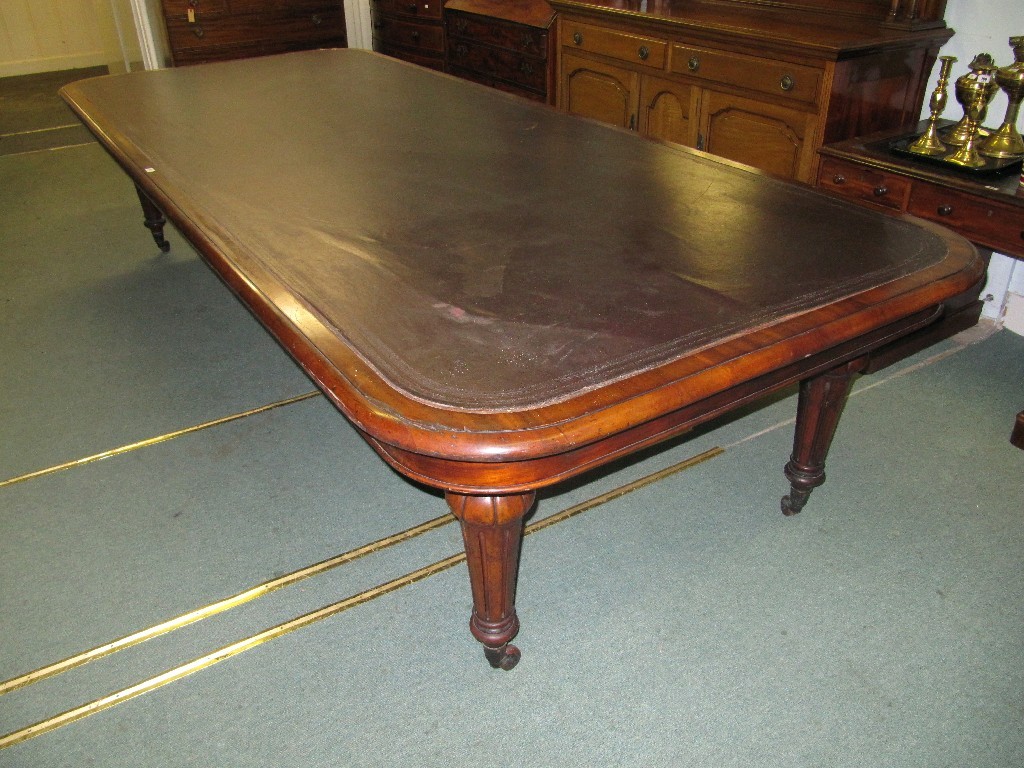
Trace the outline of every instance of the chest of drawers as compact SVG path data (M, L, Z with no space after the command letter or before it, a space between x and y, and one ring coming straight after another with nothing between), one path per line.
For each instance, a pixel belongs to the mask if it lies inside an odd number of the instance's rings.
M344 10L341 0L163 0L162 8L173 64L180 65L271 54L289 51L325 47L344 47L347 43Z
M373 50L437 70L444 71L444 30L442 20L443 0L370 0L371 19L373 34Z
M449 0L444 9L447 70L452 74L539 101L554 103L554 12L546 0L511 0L507 3L490 0Z

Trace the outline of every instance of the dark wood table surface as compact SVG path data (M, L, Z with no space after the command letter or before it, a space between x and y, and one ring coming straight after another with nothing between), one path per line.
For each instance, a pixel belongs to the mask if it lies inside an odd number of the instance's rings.
M877 213L700 153L647 140L454 78L364 51L330 50L98 78L69 85L62 94L137 185L148 225L162 248L165 213L388 464L406 476L444 490L450 508L462 524L474 604L470 627L493 665L509 669L517 662L515 592L521 531L538 489L650 446L790 384L800 382L798 420L783 512L797 513L824 478L824 460L851 381L874 352L977 297L986 264L969 242L941 227Z

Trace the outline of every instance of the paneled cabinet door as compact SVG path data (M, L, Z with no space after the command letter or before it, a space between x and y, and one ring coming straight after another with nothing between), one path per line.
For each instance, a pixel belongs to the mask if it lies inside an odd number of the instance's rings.
M812 114L774 104L706 90L702 99L702 116L700 128L702 148L713 154L758 168L781 177L809 181L814 167L814 133L817 128L817 117Z
M642 134L655 138L687 146L693 147L697 145L699 124L700 89L692 86L645 75L641 80L639 130Z
M571 114L587 117L630 129L636 129L639 88L639 77L637 73L608 64L566 54L563 58L561 70L562 76L563 107Z

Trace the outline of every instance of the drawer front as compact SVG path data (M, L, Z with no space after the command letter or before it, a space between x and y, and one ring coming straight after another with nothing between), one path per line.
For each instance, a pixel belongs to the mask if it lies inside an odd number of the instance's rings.
M820 166L817 186L850 200L878 206L896 211L905 211L913 183L911 179L895 174L890 174L866 167L825 158Z
M939 223L954 229L972 241L1000 252L1024 258L1024 208L991 200L965 195L954 190L927 184L917 184L912 192L908 210L911 214Z
M465 37L473 41L491 45L525 54L541 57L546 57L548 35L547 30L511 23L492 20L457 12L448 12L445 17L447 33L450 38Z
M183 20L168 20L166 27L171 48L176 51L190 49L201 50L228 45L250 43L257 43L264 34L258 16L205 18L193 24Z
M267 39L280 42L293 41L313 43L325 40L334 40L345 35L345 22L342 7L321 8L312 11L296 12L292 11L275 14L270 14L260 17Z
M226 16L230 11L227 0L194 0L190 4L189 0L163 0L162 4L164 19L173 20L187 21L188 10L191 6L198 21L210 17Z
M475 71L458 67L450 64L447 71L454 76L528 99L542 103L546 102L546 97L543 93L521 87L501 80L497 80Z
M513 51L475 43L467 39L449 38L448 45L449 64L476 72L486 76L510 82L540 92L545 91L547 73L545 61L534 56L528 56Z
M425 67L439 71L445 71L445 64L443 55L426 51L418 51L407 48L385 45L375 38L374 43L374 51Z
M396 14L419 18L438 20L442 19L443 0L370 0L371 10L377 10L385 14Z
M443 28L439 25L383 16L373 17L374 35L382 46L389 47L398 46L424 52L435 53L443 56L444 51L443 34Z
M671 60L670 71L718 84L724 84L755 91L777 98L815 104L818 100L823 71L817 68L726 52L712 50L675 43L671 50Z
M256 57L264 54L263 46L259 43L242 43L204 48L175 50L173 54L174 66L183 66L244 58Z
M657 70L663 70L667 59L668 43L664 40L565 20L560 28L561 45L568 50L589 52L628 63Z
M262 12L286 13L292 15L336 12L344 14L343 3L320 0L274 0L268 3L264 0L246 0L250 2L254 2L258 5L262 5ZM237 0L229 0L232 9L236 10Z
M285 13L298 14L325 11L342 10L341 3L332 4L323 0L162 0L164 18L186 20L190 6L194 11L197 21L205 18L229 15L272 13Z

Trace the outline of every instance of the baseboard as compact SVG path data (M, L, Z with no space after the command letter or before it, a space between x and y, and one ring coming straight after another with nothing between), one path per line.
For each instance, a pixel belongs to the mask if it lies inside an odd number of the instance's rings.
M1024 335L1024 296L1011 291L1007 293L1005 305L1005 313L1003 319L1003 327L1019 335Z
M14 61L0 62L0 77L6 77L56 71L71 70L99 66L107 66L111 64L111 53L95 52L68 56L62 56L26 59Z

